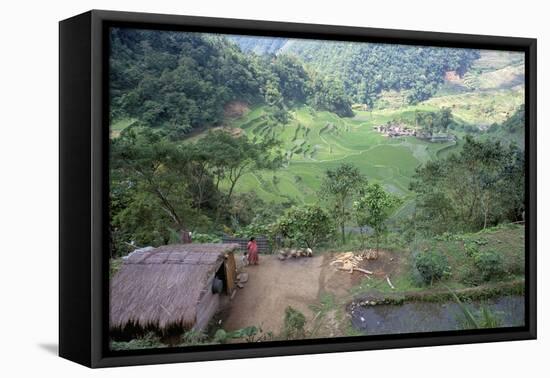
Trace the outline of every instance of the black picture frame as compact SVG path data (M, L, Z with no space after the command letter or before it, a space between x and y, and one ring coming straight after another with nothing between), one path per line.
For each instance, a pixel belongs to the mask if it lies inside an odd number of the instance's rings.
M199 17L92 10L59 23L59 204L59 352L60 356L89 367L102 367L273 356L488 342L536 339L536 304L536 39L397 30ZM526 286L525 290L526 322L524 327L379 336L366 336L264 343L168 348L138 352L110 352L107 347L108 291L108 199L109 195L108 180L109 130L108 107L108 76L107 29L112 26L121 26L168 30L199 31L203 32L308 38L331 40L358 41L518 51L525 52L526 155L528 167L526 181Z

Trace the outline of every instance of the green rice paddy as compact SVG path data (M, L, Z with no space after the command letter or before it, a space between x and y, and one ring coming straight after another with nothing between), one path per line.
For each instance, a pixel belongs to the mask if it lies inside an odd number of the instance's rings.
M287 124L268 127L263 107L255 107L243 117L232 122L231 126L242 128L249 137L263 138L268 135L277 138L281 143L281 147L286 158L283 167L275 171L258 171L247 173L237 185L237 192L255 191L265 201L281 202L292 200L303 203L312 203L318 200L317 193L326 170L335 168L343 163L351 163L358 167L369 180L383 184L386 189L406 198L410 195L408 188L410 180L418 166L436 157L438 151L453 144L449 143L438 144L421 141L413 137L389 138L378 133L373 127L399 117L415 116L412 109L361 111L357 111L354 118L341 118L331 113L323 111L314 111L311 107L303 106L292 111L292 120Z

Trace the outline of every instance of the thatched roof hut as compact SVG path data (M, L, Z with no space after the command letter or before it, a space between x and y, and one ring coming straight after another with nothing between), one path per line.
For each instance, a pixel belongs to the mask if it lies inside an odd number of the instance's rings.
M234 290L235 266L233 251L240 247L236 244L212 244L180 244L137 250L124 259L121 269L111 280L110 291L110 329L115 330L136 329L147 330L151 329L162 330L176 328L184 330L204 328L219 307L220 295L229 294ZM215 277L223 282L223 294L215 293L213 286Z

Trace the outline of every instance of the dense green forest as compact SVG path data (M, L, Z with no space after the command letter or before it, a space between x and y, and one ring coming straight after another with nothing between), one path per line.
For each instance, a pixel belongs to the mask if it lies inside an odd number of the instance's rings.
M444 74L448 71L455 71L460 76L464 75L470 67L473 61L479 58L479 52L475 50L380 44L335 42L300 40L288 40L274 44L273 39L249 37L242 37L235 40L243 50L261 54L281 52L297 56L318 71L327 74L334 75L342 80L346 94L350 96L354 102L372 105L383 90L410 90L408 97L409 103L417 103L433 96L444 80Z
M114 29L111 34L110 78L111 88L111 119L116 120L125 117L138 119L143 125L159 128L177 139L194 128L219 125L223 122L224 105L233 100L267 104L274 120L284 122L287 118L287 108L296 103L309 103L317 109L325 109L342 116L352 116L350 99L344 94L342 83L335 78L326 78L313 72L308 72L302 63L294 58L286 56L274 57L245 55L232 43L222 36L188 33L164 32L124 29Z
M266 54L276 54L284 49L290 40L286 38L255 37L243 36L230 36L229 39L237 44L243 52L250 53L254 53L259 55Z
M525 165L524 152L514 144L505 147L498 141L477 141L467 135L463 149L459 154L454 154L445 159L434 160L418 168L411 184L411 189L417 193L417 205L414 221L418 228L426 227L427 231L437 234L453 231L474 231L507 221L521 220L524 209L524 191Z

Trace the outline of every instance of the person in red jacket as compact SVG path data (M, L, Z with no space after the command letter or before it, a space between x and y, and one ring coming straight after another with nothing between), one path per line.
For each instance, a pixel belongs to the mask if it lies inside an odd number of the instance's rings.
M247 245L248 256L248 260L249 264L253 264L256 265L260 262L259 261L258 249L256 241L254 237L251 237Z

